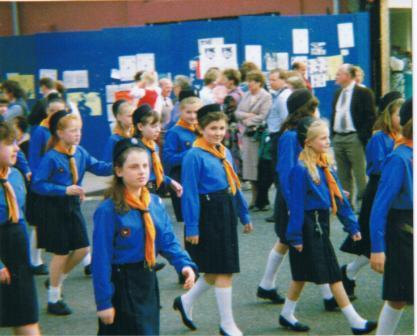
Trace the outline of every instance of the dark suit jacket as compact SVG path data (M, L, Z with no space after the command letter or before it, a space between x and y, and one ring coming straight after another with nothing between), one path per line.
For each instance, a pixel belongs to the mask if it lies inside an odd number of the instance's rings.
M31 111L31 112L28 117L28 123L32 126L34 126L39 125L42 120L47 117L46 109L47 107L47 100L46 98L42 98L38 100L37 100Z
M357 130L358 136L364 146L365 146L372 135L372 129L376 119L375 104L373 92L369 89L355 85L353 90L350 109L351 114L354 126ZM331 122L331 130L333 133L333 129L335 120L336 106L337 102L342 90L340 87L336 92L333 100Z

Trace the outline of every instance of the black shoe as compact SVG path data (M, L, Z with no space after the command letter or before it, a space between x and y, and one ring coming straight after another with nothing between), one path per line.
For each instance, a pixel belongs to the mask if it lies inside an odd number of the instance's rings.
M197 328L193 321L188 318L185 312L184 308L182 304L182 301L180 296L179 296L174 300L173 305L173 309L178 311L180 312L183 324L191 330L197 330Z
M37 266L32 266L32 273L35 275L48 275L49 273L48 266L44 264L41 264Z
M219 334L223 336L231 336L223 330L221 326L219 329Z
M49 278L47 278L44 283L45 288L48 289L49 289L50 285L50 281Z
M85 276L90 276L91 274L91 264L84 266L84 272Z
M295 324L290 323L289 321L282 316L280 314L279 319L279 323L280 325L289 329L293 331L300 332L304 332L310 330L309 326L301 323L297 321Z
M367 321L365 326L366 327L362 329L356 328L352 328L352 333L355 335L364 335L369 333L373 331L377 326L377 322L373 321Z
M272 214L272 216L266 218L265 221L269 223L275 223L275 218Z
M252 210L255 212L265 212L270 210L271 209L270 205L266 205L262 207L260 207L254 206L256 207Z
M272 303L277 304L282 304L285 302L285 298L280 295L276 289L266 290L261 287L258 287L257 292L257 297L264 299L267 299L272 301Z
M182 274L178 274L178 282L180 285L184 285L185 283L185 278Z
M341 267L342 279L343 285L348 296L350 300L350 301L354 301L357 298L354 292L354 291L356 284L354 280L350 280L347 276L346 270L347 266L348 265L344 265Z
M67 305L64 301L60 300L55 303L50 303L48 302L47 308L47 312L50 314L63 316L72 314L72 311Z
M331 312L338 311L339 309L338 305L334 297L330 298L332 299L323 299L324 306L325 310Z
M160 262L157 262L154 267L155 272L157 272L163 269L166 265L166 263L162 262L158 263Z

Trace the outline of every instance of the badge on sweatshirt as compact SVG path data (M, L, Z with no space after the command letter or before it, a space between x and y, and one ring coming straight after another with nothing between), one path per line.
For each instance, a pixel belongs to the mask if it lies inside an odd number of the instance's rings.
M64 171L65 171L63 167L59 167L58 170L59 173L64 173Z
M120 234L122 238L127 238L131 236L131 232L130 228L123 228L120 230Z
M185 142L186 147L190 147L191 145L191 143L187 141L186 144Z

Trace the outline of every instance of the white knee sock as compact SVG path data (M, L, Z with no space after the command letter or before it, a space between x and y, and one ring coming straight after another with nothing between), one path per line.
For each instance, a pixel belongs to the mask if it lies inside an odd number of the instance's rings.
M62 273L60 276L59 283L59 287L61 288L63 284L63 283L68 276L68 274Z
M361 329L365 328L366 324L367 321L362 318L356 311L352 304L349 304L349 305L341 309L343 313L347 319L351 327L352 328L356 328Z
M55 303L59 301L61 297L61 291L60 287L54 287L50 286L48 290L48 303Z
M32 266L38 266L43 264L43 261L41 257L41 249L38 249L37 246L37 240L36 229L33 229L31 233L30 242L30 257Z
M181 296L181 301L188 318L192 320L192 308L195 301L212 286L205 281L204 276L200 276L196 283L195 284L188 292Z
M285 256L285 254L278 253L273 247L269 254L264 274L259 286L264 289L267 290L274 289L275 287L275 283L276 275L281 264Z
M393 335L404 310L405 309L395 309L389 306L389 305L386 301L380 313L376 335Z
M280 314L282 316L292 324L294 324L299 321L295 318L294 312L295 313L296 306L298 302L299 301L293 301L287 298L286 298L284 306Z
M84 267L90 265L91 263L91 254L89 251L86 256L83 258L82 263L82 264Z
M369 264L369 260L366 256L360 255L362 256L359 256L353 261L347 265L346 269L346 273L347 277L351 280L356 280L356 277L360 270L365 266Z
M229 335L235 336L239 336L243 335L237 326L235 322L233 317L232 304L232 287L223 288L215 287L215 293L221 322L220 323L223 330Z
M323 297L323 299L328 300L332 298L333 298L333 294L330 288L329 284L321 284L323 285L319 285L320 290Z

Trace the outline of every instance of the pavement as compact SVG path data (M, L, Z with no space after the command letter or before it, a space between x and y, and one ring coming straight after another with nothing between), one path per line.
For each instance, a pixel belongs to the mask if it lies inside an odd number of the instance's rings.
M271 211L252 213L252 219L255 229L253 233L246 235L239 230L239 241L241 273L234 277L233 294L233 309L236 322L245 335L278 335L295 334L278 326L278 317L283 305L274 305L256 298L256 290L263 273L267 257L276 240L272 223L267 223L264 219L271 215ZM40 323L44 335L95 335L97 331L97 321L91 279L85 276L81 266L76 267L64 284L65 300L74 312L71 316L57 317L46 314L47 294L43 284L47 276L37 276L36 280L40 307ZM178 313L172 310L172 303L175 297L185 292L178 283L175 270L168 264L158 275L161 298L161 335L218 335L219 318L213 289L202 296L193 308L193 319L198 327L197 331L191 332L182 324ZM307 284L303 292L296 311L297 318L302 322L310 325L310 335L338 335L351 334L349 326L341 312L325 312L319 289L314 284ZM366 319L377 320L383 302L381 298L382 277L367 267L358 275L356 291L358 298L353 304L359 313ZM82 207L88 226L90 236L92 231L92 216L102 198L101 194L109 178L102 178L87 174L84 182L84 186L88 196ZM338 248L346 236L338 219L331 218L331 237L341 266L354 258L350 255L340 252ZM399 324L396 334L414 334L413 313L413 306L408 306ZM282 265L277 278L277 284L281 293L286 294L291 278L287 256ZM183 225L174 221L173 224L178 238L182 242ZM170 199L164 199L172 218L174 218ZM11 329L0 329L0 335L12 335ZM273 200L274 191L270 190L270 200ZM245 192L246 199L250 197L249 192ZM49 261L49 256L45 255L45 260Z

